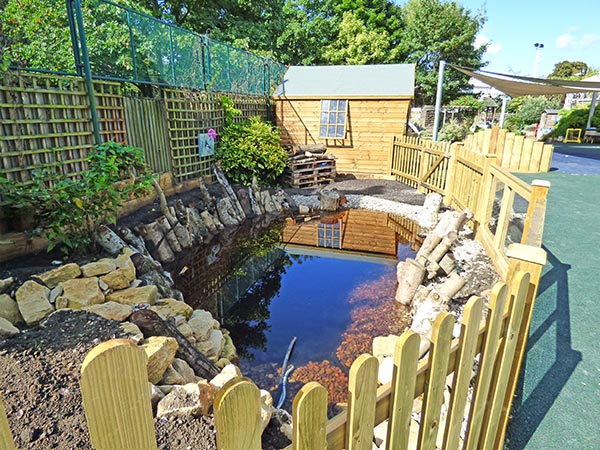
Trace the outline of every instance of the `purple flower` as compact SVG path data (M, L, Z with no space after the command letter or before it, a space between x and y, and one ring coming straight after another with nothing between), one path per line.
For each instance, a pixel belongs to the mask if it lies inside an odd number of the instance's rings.
M208 130L208 134L209 138L213 139L213 140L217 138L217 132L213 129L212 128Z

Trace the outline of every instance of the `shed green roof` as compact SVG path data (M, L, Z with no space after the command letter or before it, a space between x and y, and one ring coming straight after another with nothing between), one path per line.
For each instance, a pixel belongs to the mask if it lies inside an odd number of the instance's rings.
M331 98L342 97L346 98L375 97L414 97L415 69L415 64L383 64L379 65L312 66L290 66L286 72L282 84L278 86L274 93L274 96L289 97Z

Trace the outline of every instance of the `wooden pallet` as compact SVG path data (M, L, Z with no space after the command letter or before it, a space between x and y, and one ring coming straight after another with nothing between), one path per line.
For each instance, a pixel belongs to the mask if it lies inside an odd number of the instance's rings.
M288 180L291 185L295 187L307 187L330 183L335 179L336 171L335 160L309 158L305 158L300 160L290 160L287 175Z

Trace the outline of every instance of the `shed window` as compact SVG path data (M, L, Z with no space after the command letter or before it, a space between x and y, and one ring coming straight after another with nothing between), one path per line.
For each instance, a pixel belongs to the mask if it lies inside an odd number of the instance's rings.
M347 104L347 100L321 100L320 133L320 137L325 138L329 138L344 139L346 130Z

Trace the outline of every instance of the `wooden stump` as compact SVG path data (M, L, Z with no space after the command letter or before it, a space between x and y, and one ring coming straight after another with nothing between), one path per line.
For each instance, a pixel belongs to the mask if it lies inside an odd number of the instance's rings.
M423 281L425 277L426 270L424 266L411 258L405 260L404 264L402 266L399 282L395 299L402 304L406 305L410 304L418 288Z

